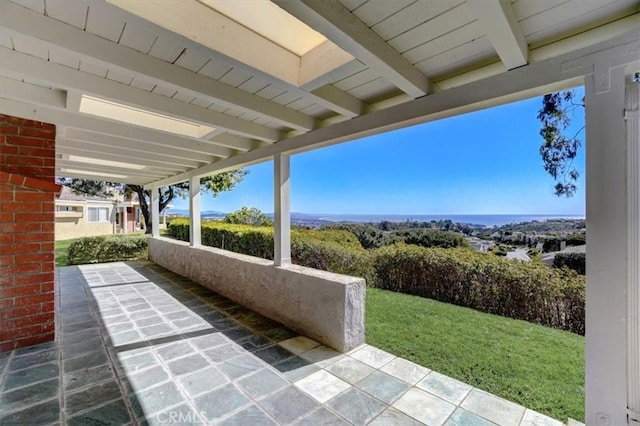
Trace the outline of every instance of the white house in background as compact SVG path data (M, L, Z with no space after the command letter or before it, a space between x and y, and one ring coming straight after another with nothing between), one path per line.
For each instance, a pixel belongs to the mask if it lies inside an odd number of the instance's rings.
M122 201L112 197L105 197L76 193L67 187L63 187L59 197L55 201L55 240L62 240L89 236L106 235L118 233L127 233L142 229L139 205L138 201Z

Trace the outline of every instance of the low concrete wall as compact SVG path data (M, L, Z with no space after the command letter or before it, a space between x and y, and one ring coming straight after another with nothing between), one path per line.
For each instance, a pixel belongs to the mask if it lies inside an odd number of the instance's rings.
M151 238L149 242L149 256L153 262L203 285L254 311L283 324L306 336L342 352L348 351L364 342L365 280L294 265L275 267L271 261L209 247L190 247L188 243L164 238Z

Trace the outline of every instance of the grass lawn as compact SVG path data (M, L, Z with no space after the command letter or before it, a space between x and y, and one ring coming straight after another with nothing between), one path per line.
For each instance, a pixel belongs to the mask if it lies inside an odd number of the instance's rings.
M64 266L68 266L68 250L70 246L77 239L72 239L66 240L55 241L55 263L57 267Z
M366 337L367 343L479 388L555 418L564 422L570 417L584 422L584 338L572 333L545 327L526 322L488 314L424 298L370 288L367 291L366 320Z

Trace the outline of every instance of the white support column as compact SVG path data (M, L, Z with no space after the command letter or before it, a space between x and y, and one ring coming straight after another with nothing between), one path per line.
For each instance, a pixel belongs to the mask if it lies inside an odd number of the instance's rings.
M274 205L274 266L281 266L291 264L290 209L290 156L287 154L276 154L274 157Z
M640 83L636 83L629 79L626 85L626 105L625 112L626 124L628 187L628 228L629 232L628 251L628 294L627 317L628 343L627 364L628 412L630 425L640 426L640 169Z
M190 179L189 185L190 193L190 246L201 246L201 194L200 177L195 177Z
M627 333L626 322L627 300L628 211L626 142L624 113L625 99L624 69L621 67L610 69L608 65L595 64L594 73L585 78L586 121L586 210L588 239L586 255L586 383L586 425L623 425L627 423Z
M152 237L156 238L159 237L159 196L157 187L151 187L151 215Z
M127 209L128 209L126 205L125 205L121 208L123 208L123 218L121 226L123 227L123 233L126 234L128 233L128 216Z

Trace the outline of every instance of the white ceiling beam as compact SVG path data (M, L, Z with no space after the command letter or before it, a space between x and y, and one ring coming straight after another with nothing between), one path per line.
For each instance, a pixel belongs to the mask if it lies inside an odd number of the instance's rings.
M106 165L102 165L79 161L74 161L62 159L56 159L56 167L60 169L62 168L86 170L94 172L101 172L117 174L123 174L131 177L152 178L150 179L156 178L167 174L157 170L147 169L135 169Z
M234 169L268 160L278 153L298 153L418 124L436 120L537 96L581 84L585 74L593 73L593 68L573 66L583 58L596 62L619 66L640 61L640 50L638 46L638 30L621 37L516 69L511 72L490 77L443 91L393 107L361 116L304 134L261 148L207 165L197 169L155 182L153 186L163 186L185 181L191 178Z
M129 163L133 161L137 164L157 168L161 168L166 171L180 172L184 171L185 167L169 162L171 160L161 161L156 161L151 159L146 156L142 157L138 157L133 160L130 152L126 153L121 150L114 151L113 149L104 151L96 151L94 145L90 145L75 141L69 140L63 137L56 137L56 154L63 155L72 155L90 158L99 158L102 160ZM74 142L77 142L73 148L70 144ZM195 162L193 167L198 166Z
M91 176L78 173L63 172L57 167L55 173L57 177L63 177L84 179L101 180L109 182L114 182L128 184L141 185L145 185L153 180L137 177L113 178L112 174L107 173L95 175L91 175Z
M51 109L47 106L33 106L39 104L28 98L22 97L18 100L4 98L0 102L0 109L1 113L73 128L85 129L94 132L147 143L152 145L176 148L200 154L205 154L217 157L227 157L234 155L236 151L218 146L198 139L193 139L149 129L124 124L91 116L72 113L62 110Z
M466 0L478 22L484 30L507 70L513 69L527 64L529 55L528 46L514 10L511 4L511 0Z
M64 137L67 140L74 140L83 143L92 144L95 146L103 147L110 151L106 152L115 152L133 151L138 153L131 157L132 160L140 156L151 159L151 155L173 156L176 159L175 164L183 164L185 160L192 162L194 161L203 164L208 164L216 158L207 154L190 151L173 146L161 145L152 142L136 141L116 136L97 133L85 130L67 128ZM185 165L185 169L191 167Z
M153 57L58 21L8 1L1 1L0 6L0 26L11 32L26 36L46 45L55 46L75 53L85 58L126 73L143 76L157 83L201 97L207 97L213 102L238 110L259 114L288 127L299 130L308 131L315 127L315 120L311 117L245 91L177 66L163 60Z
M308 0L272 0L277 4L291 14L317 31L321 33L338 46L378 72L384 78L414 98L423 96L431 92L429 79L405 58L353 14L337 0L326 0L322 1Z
M349 118L352 118L364 114L367 110L367 105L355 97L341 90L330 84L328 84L312 91L311 93L322 98L326 101L334 104L333 110Z
M53 90L15 80L0 76L0 98L15 99L23 99L28 102L38 105L46 105L54 108L65 109L67 105L66 93L61 90ZM3 62L0 62L1 67Z
M277 130L249 122L245 120L153 93L77 70L68 67L43 60L33 56L17 52L4 47L0 47L0 71L17 76L29 76L37 80L48 83L53 86L66 89L71 95L71 100L67 99L67 103L73 103L72 108L67 105L67 109L73 112L79 112L79 98L83 93L167 115L199 123L204 125L218 127L243 136L273 142L281 139L283 135Z
M222 146L226 146L245 151L248 151L267 145L267 143L261 141L244 138L239 136L227 133L215 135L208 139L210 141Z

